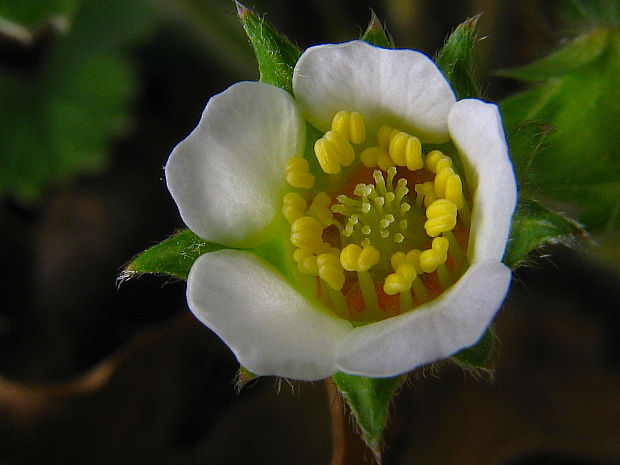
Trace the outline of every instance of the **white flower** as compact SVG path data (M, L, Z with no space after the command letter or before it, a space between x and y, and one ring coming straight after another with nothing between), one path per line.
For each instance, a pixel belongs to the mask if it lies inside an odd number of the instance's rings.
M379 49L358 40L344 44L315 46L305 51L296 65L293 80L294 97L279 88L256 82L239 82L209 100L198 127L174 149L166 166L166 181L186 225L200 237L231 248L202 255L192 267L186 286L190 310L229 346L241 364L255 374L311 380L327 377L337 371L371 377L393 376L448 356L477 342L503 302L511 281L511 271L501 263L516 202L516 182L497 106L472 99L457 101L447 81L432 61L417 51ZM388 145L400 130L413 145L453 142L461 157L468 191L451 199L433 179L431 156L418 157L423 168L410 168L416 161L402 148L403 162L395 162L397 148L385 146L390 158L377 159L382 129ZM354 147L353 161L339 149L326 148L319 163L306 155L311 171L303 159L307 121L323 133L329 131L335 115L342 110L359 112L362 126L344 131ZM458 223L454 232L465 231L454 244L453 224L428 234L450 249L434 267L422 270L419 254L407 263L404 252L419 242L431 258L441 255L418 222L423 200L450 207L441 214ZM379 166L369 184L359 183L354 198L350 179L367 170L359 160L370 167ZM430 193L422 194L423 179L412 189L402 188L422 176L431 176ZM324 206L310 204L320 190L328 191ZM292 191L290 211L281 214L283 198ZM381 202L375 200L387 177L387 192ZM467 250L459 250L458 242L468 240ZM294 224L299 217L307 218L308 225ZM344 126L356 119L345 113ZM388 216L370 216L387 208ZM388 212L398 204L396 217ZM381 244L375 237L389 238ZM362 248L369 252L359 259ZM349 320L364 320L361 325ZM356 242L355 238L373 238Z

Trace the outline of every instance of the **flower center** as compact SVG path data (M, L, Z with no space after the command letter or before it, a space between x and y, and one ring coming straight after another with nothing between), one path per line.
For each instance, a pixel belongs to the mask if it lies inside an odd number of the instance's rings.
M284 195L282 211L291 227L290 240L295 247L293 258L301 275L315 276L311 284L319 299L341 317L357 322L371 322L412 310L439 295L461 277L468 265L465 251L469 236L470 211L463 193L461 177L455 172L451 158L436 149L424 154L420 140L416 137L388 126L379 128L374 143L367 139L364 117L356 112L341 111L334 116L331 128L313 145L316 159L330 186L326 191L316 192L308 161L301 157L290 158L286 168L287 183L296 189Z

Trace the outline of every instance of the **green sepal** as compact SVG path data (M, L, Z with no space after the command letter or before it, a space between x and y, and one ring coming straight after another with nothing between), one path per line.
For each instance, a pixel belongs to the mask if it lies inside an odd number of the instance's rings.
M390 35L381 23L374 10L371 10L371 18L367 28L361 38L361 40L376 46L384 48L393 49L394 47L393 40Z
M301 54L300 50L296 46L250 9L235 1L239 18L254 50L260 73L260 81L274 85L292 93L292 78L295 65Z
M529 252L548 243L561 242L568 243L578 237L585 237L586 233L581 225L569 218L548 208L536 200L521 199L513 217L512 227L505 256L503 262L509 267L515 270L527 257Z
M475 369L494 370L497 353L497 337L493 327L489 327L485 332L477 343L470 347L462 350L451 357L451 360L466 369Z
M203 254L225 248L224 246L206 241L202 239L189 230L183 230L141 253L123 270L119 278L122 281L142 273L169 275L186 280L191 267L198 257Z
M388 413L391 400L407 376L403 375L389 378L369 378L345 374L339 372L331 376L334 383L346 401L360 429L363 439L376 456L380 458L383 433L388 420Z
M235 387L235 391L239 394L244 387L249 383L259 378L259 376L251 372L244 367L240 366L234 380Z
M525 175L521 177L520 191L525 197L576 205L576 218L592 232L604 230L611 231L620 229L620 171L617 154L620 143L620 89L617 82L620 71L620 32L616 30L602 30L598 29L579 37L559 51L537 62L516 70L504 71L504 74L538 81L535 87L502 101L501 108L505 126L509 128L525 120L542 120L556 129L545 138L546 149L535 157Z
M447 39L445 43L436 55L435 62L449 81L458 100L466 98L480 98L480 92L474 78L473 53L477 40L477 34L476 27L480 16L479 15L465 21L457 27Z

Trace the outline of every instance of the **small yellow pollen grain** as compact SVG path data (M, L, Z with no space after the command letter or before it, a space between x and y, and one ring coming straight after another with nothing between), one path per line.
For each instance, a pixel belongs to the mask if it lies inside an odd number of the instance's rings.
M380 254L378 250L372 246L368 245L362 248L355 244L349 244L344 248L340 254L340 262L344 269L348 271L367 271L378 262L380 258Z
M329 284L331 288L338 291L342 289L345 279L343 270L338 257L330 253L325 253L317 256L318 276Z
M288 161L286 167L286 179L289 184L294 187L308 189L313 187L314 183L314 176L309 173L309 163L303 158L299 156L295 156Z
M340 111L333 118L331 126L332 131L341 133L346 139L354 144L359 144L365 141L366 137L365 123L362 115L358 112Z
M350 143L343 135L338 132L332 131L327 131L323 136L314 143L314 151L319 164L325 173L330 174L339 174L341 170L341 166L349 166L353 161L355 157L354 149Z
M294 192L290 192L284 195L283 200L282 212L285 217L291 225L294 221L303 216L306 208L306 202L303 197L299 194Z
M439 150L434 150L429 152L426 158L426 165L427 169L433 173L437 173L439 169L446 167L452 167L452 162L451 158L445 155Z
M426 214L427 220L424 225L427 235L434 238L443 232L451 231L456 225L457 206L452 201L444 199L437 199L426 209Z
M330 208L332 201L330 197L324 192L319 192L312 201L310 206L308 210L309 215L315 218L324 226L329 226L332 222L333 218L333 214Z
M419 257L420 268L425 272L428 273L435 271L438 266L446 262L449 243L448 239L444 237L438 237L432 240L432 248L422 252Z
M323 243L322 236L323 227L316 218L308 216L302 216L294 221L291 226L290 239L291 243L297 247L313 250L319 250L322 246Z

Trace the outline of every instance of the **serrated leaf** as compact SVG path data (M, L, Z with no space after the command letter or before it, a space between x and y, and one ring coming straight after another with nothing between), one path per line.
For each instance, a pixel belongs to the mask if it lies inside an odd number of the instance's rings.
M467 20L461 24L454 30L436 56L435 61L450 83L458 99L471 98L480 98L480 92L474 78L473 58L473 52L477 41L476 30L479 15Z
M337 373L332 376L334 383L345 399L361 431L363 440L375 454L380 455L383 432L387 423L389 406L394 395L405 379L405 375L389 378L369 378Z
M254 50L258 64L261 82L272 84L292 93L292 79L294 67L301 54L300 50L285 37L277 32L274 28L248 8L239 3L235 2L240 20Z
M568 56L575 55L574 49L600 51L592 60L582 60L580 67L564 67L564 73L559 75L554 70L556 63L567 58L542 59L537 65L531 65L524 75L546 76L548 78L532 89L505 100L500 106L507 128L523 120L543 120L557 129L544 140L548 149L536 156L522 181L520 188L525 197L574 204L577 209L577 219L591 231L620 229L620 215L616 214L620 196L620 164L618 160L618 149L620 141L620 87L617 80L620 75L620 32L613 30L603 31L597 30L577 39L578 45L571 44L572 51L565 52Z
M94 173L106 166L112 138L127 129L131 99L137 87L136 77L123 48L142 34L153 24L151 15L144 12L144 5L138 0L125 1L111 0L104 2L86 0L76 16L72 29L53 43L53 47L31 74L20 76L0 73L0 173L0 195L10 195L24 202L36 201L41 194L52 185L64 182L81 173Z
M206 253L222 249L224 246L205 241L189 230L183 230L138 255L123 271L119 279L124 280L132 277L137 274L149 273L154 274L165 274L186 280L191 267L198 257Z
M362 40L379 47L388 48L392 49L394 46L393 41L389 34L386 30L373 10L371 10L371 18L368 26L361 38Z
M479 341L471 347L464 349L451 357L452 360L464 368L493 370L494 368L497 351L496 348L496 342L497 338L494 331L493 327L489 327L485 332Z
M521 199L513 218L512 227L504 260L505 264L515 270L526 258L530 251L540 247L546 243L567 240L576 237L584 237L586 233L580 225L566 216L553 211L536 201Z

